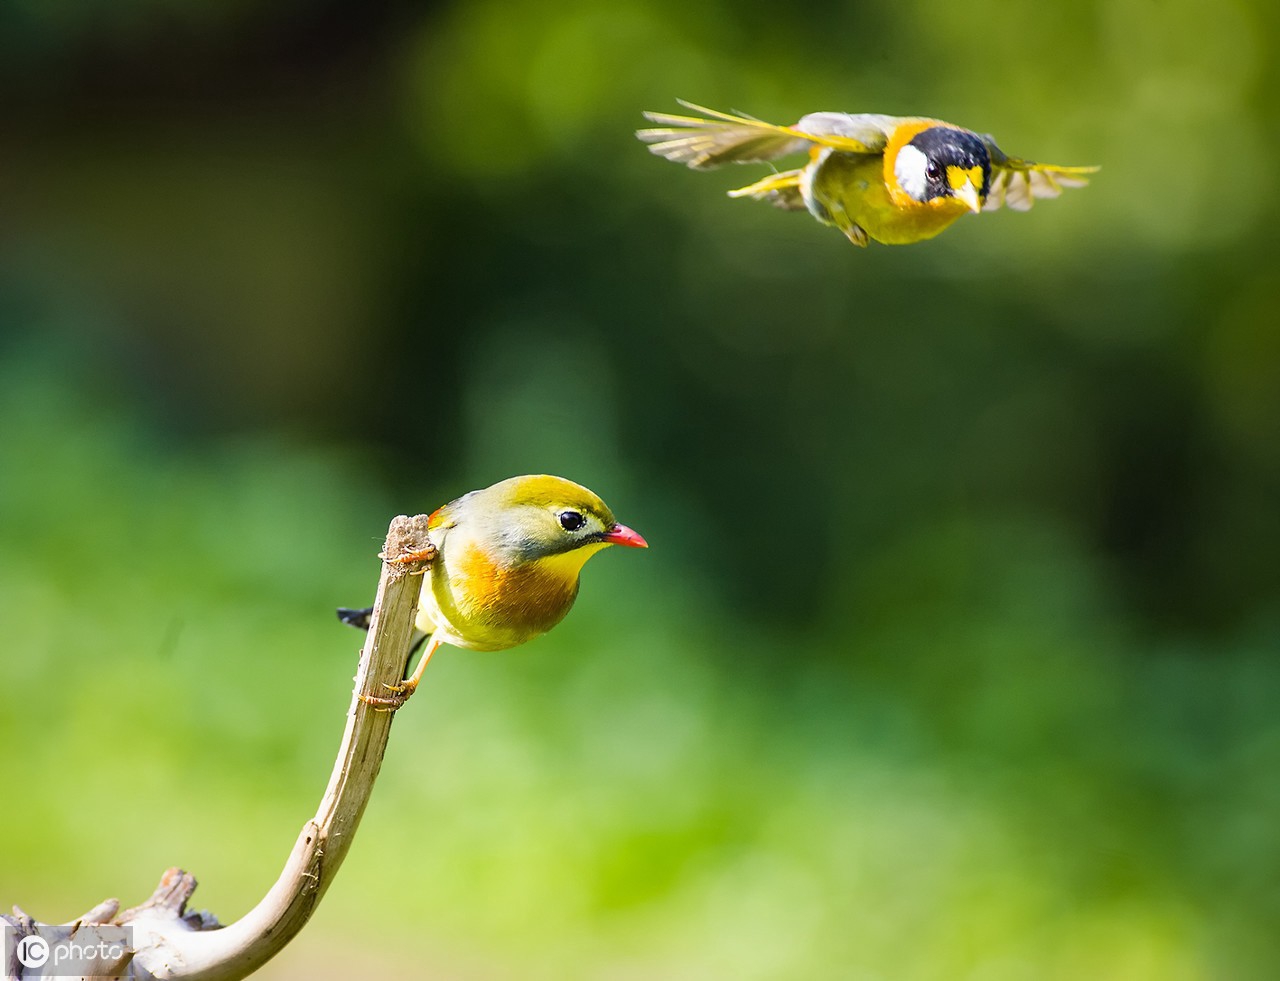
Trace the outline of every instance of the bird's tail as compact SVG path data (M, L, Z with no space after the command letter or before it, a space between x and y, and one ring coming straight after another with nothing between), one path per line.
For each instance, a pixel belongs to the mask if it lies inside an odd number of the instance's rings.
M364 631L368 631L374 607L360 609L346 608L338 608L336 612L339 620L343 623ZM411 655L418 650L430 635L415 628L410 651Z
M809 141L792 129L767 123L748 116L724 113L679 100L682 106L703 114L704 118L645 111L644 116L658 127L637 130L637 137L650 145L651 152L694 169L709 169L723 164L767 161L805 149Z
M340 622L365 631L369 629L371 617L373 612L373 607L362 609L338 608L336 612Z

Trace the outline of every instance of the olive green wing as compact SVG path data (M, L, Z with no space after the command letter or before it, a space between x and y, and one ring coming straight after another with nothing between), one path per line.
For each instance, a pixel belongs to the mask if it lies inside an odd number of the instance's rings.
M893 118L869 114L855 116L839 113L824 112L807 115L793 126L778 126L747 116L720 112L679 100L684 107L700 113L701 117L645 112L645 118L659 125L637 131L637 138L650 145L651 152L695 169L708 169L725 164L769 161L819 145L846 152L865 154L882 152L888 137L880 121Z
M1005 205L1013 210L1026 211L1031 209L1035 200L1058 197L1064 189L1082 187L1088 184L1089 176L1101 169L1096 166L1064 166L1038 163L1006 155L998 146L990 135L982 135L991 160L991 183L982 211L994 211Z

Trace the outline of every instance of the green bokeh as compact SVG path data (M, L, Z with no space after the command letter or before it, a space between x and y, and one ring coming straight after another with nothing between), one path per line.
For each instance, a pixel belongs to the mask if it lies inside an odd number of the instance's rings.
M1280 959L1280 336L1275 313L1276 9L1265 3L948 4L935 0L880 5L483 2L443 5L133 1L110 4L13 3L0 12L0 80L8 114L0 192L0 730L11 760L0 820L0 899L51 921L71 918L108 894L139 902L171 863L201 878L196 900L229 921L260 897L319 798L339 736L358 644L330 611L370 597L386 521L519 471L561 472L598 490L654 547L592 560L577 609L554 633L509 656L443 651L396 731L359 840L313 923L261 976L413 978L1263 979ZM723 197L765 169L696 174L653 158L631 135L644 109L674 110L676 96L785 123L812 109L928 113L995 134L1008 152L1104 167L1091 187L1021 213L966 219L930 244L860 251L810 219Z

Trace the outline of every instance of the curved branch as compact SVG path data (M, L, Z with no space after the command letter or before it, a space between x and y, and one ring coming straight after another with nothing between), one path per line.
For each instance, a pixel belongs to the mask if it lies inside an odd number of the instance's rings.
M149 901L115 916L114 900L104 902L70 925L37 924L15 907L15 917L1 918L10 924L16 939L37 933L52 944L88 929L126 928L127 950L110 971L99 971L97 977L194 981L232 981L246 977L281 950L306 924L345 857L373 788L388 741L393 713L368 706L359 696L379 694L405 676L422 576L434 554L427 538L427 516L398 517L391 522L382 556L383 566L369 632L361 656L345 730L330 781L314 817L303 826L280 876L264 898L242 918L223 928L208 913L188 913L185 906L196 886L195 878L177 868L167 870ZM10 963L12 977L38 977Z

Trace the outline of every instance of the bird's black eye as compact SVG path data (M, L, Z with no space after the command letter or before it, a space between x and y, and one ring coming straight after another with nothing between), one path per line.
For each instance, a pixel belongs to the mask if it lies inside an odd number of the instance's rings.
M936 162L930 161L926 167L926 176L928 180L932 182L937 181L941 178L941 168Z
M565 531L572 532L576 531L582 528L585 523L585 519L583 515L577 511L571 510L567 510L560 513L558 517L560 525Z

